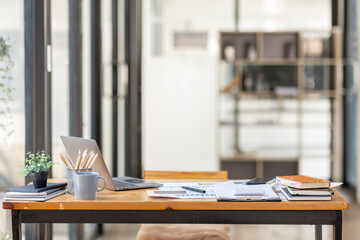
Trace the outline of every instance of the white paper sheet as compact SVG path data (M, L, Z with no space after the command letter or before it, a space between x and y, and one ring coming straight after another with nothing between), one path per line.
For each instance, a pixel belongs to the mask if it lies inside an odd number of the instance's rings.
M330 188L338 187L339 186L343 184L343 182L331 182L331 184Z
M214 188L216 196L219 201L276 201L280 200L280 198L273 190L268 184L249 185L245 185L235 184L228 182L229 183L217 184L214 187ZM250 194L246 196L235 196L235 190L236 188L242 191L246 191ZM259 196L258 193L261 190L265 193L261 196ZM252 190L255 191L253 195L251 194Z
M210 182L206 183L200 182L202 183L196 182L186 182L182 183L164 183L163 186L159 187L159 190L147 190L147 192L148 196L152 197L173 198L194 199L198 198L207 199L212 198L216 198L216 196L214 190L214 186L215 184ZM199 193L181 188L181 186L185 186L200 189L207 191L206 192L205 194ZM187 193L185 194L163 194L155 193L158 191L184 191Z

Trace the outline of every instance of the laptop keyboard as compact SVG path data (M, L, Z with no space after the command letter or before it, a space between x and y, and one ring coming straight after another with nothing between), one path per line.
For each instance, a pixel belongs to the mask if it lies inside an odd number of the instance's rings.
M118 181L113 179L113 181L115 188L124 189L128 188L132 188L137 185L134 184L128 183L122 181Z

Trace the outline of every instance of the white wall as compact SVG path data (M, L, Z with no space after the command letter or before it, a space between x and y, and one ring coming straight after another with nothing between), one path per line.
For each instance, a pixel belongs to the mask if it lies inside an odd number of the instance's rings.
M289 30L329 30L331 27L331 0L240 0L240 30L245 31L264 30L268 31Z
M217 45L219 29L233 29L232 0L220 1L213 0L187 1L169 0L163 2L163 29L164 55L155 57L150 54L150 19L149 1L144 1L144 36L143 40L144 52L143 99L143 163L144 169L161 170L216 170L218 166L216 136L217 82L218 50ZM205 31L209 34L208 48L201 50L179 50L173 48L173 31Z

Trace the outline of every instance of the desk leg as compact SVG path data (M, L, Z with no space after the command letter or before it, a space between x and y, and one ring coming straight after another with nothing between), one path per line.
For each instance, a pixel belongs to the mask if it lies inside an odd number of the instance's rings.
M47 223L40 223L39 226L39 236L36 237L40 240L51 240L52 238L52 233L51 224Z
M72 240L83 240L84 238L84 224L69 224L69 239Z
M52 240L53 238L53 228L52 224L48 223L46 223L45 226L45 239L48 240Z
M315 240L322 240L322 225L315 225Z
M334 227L334 240L341 240L342 238L342 211L336 211L336 217Z
M21 223L19 217L19 211L15 210L12 210L12 230L13 240L21 240L22 238Z

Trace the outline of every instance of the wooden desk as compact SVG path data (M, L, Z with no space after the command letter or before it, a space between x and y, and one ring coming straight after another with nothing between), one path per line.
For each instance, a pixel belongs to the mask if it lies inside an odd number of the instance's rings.
M12 209L12 223L13 239L21 239L21 223L141 223L199 223L218 224L222 223L231 224L297 224L316 225L316 240L321 239L321 225L334 225L334 239L338 240L342 239L342 210L348 210L348 203L335 189L332 201L315 201L253 202L218 202L214 199L171 199L149 198L144 190L138 190L114 192L106 190L99 193L97 200L76 200L73 195L62 195L46 202L3 202L3 209Z

